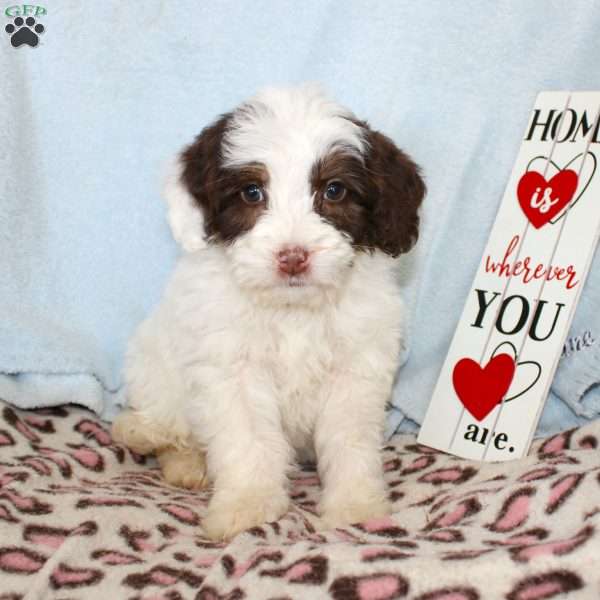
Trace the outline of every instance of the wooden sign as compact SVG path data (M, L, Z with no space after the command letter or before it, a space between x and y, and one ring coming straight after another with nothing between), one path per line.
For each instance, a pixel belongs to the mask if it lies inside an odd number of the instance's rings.
M600 177L597 166L600 149L600 92L545 92L538 95L521 147L486 248L475 277L418 437L420 443L466 458L495 461L516 459L526 454L536 428L592 258L600 229ZM477 211L478 198L471 198L470 210Z

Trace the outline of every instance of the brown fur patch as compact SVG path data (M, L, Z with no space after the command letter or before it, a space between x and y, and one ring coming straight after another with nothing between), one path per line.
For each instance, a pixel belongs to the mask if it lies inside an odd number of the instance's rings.
M369 146L363 162L352 154L338 150L316 162L311 173L311 182L315 198L315 211L340 230L348 233L356 249L368 251L378 249L393 256L407 251L417 242L419 221L418 210L425 193L425 186L415 163L384 135L371 129L365 122L355 121L363 130ZM328 182L333 180L342 182L348 191L342 201L328 202L324 195Z
M396 256L411 249L418 239L419 217L418 211L425 194L426 188L417 165L386 136L371 129L364 123L367 133L366 137L369 143L369 150L366 157L366 164L371 190L376 190L377 198L372 214L371 244L392 256Z
M418 210L425 193L425 186L415 163L384 135L371 129L366 122L353 121L363 129L368 148L363 162L356 156L342 150L335 151L315 163L310 177L315 199L314 210L327 221L348 235L357 249L368 251L378 249L392 256L408 251L417 240L419 220ZM203 211L205 232L209 239L227 243L252 228L265 209L267 203L249 204L243 200L241 193L245 186L255 183L265 188L268 183L268 173L265 166L257 163L234 169L223 167L222 143L232 116L229 112L204 130L182 154L182 181ZM338 202L327 201L324 196L327 183L333 180L341 181L347 189L345 197Z
M369 221L369 196L366 188L367 180L367 175L365 167L357 156L338 150L322 158L313 165L311 176L311 184L312 190L315 195L314 204L314 210L327 221L350 236L354 245L358 247L365 247L369 245L368 235ZM346 187L345 197L339 201L328 201L324 196L327 186L330 181L339 181Z
M238 169L227 169L223 167L222 142L231 118L231 114L225 114L213 124L202 131L195 140L182 154L182 181L203 211L205 232L209 238L227 243L232 241L241 234L251 229L265 208L264 203L250 204L244 201L241 194L243 188L253 183L265 187L268 181L268 174L265 167L260 164L247 165Z

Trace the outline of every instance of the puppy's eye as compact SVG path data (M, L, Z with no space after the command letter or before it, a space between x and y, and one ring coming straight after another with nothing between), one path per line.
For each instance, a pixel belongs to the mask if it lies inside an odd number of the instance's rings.
M327 185L324 195L325 199L331 202L339 202L345 197L346 193L346 188L341 182L337 181L330 181Z
M243 189L241 193L243 200L249 204L257 204L261 203L264 199L264 195L261 187L256 184L250 184Z

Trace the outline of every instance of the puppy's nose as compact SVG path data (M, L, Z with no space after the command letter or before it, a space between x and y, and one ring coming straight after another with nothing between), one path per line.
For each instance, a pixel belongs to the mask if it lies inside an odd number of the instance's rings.
M304 272L308 269L309 261L309 252L304 248L297 246L296 247L288 248L282 250L277 254L278 266L280 271L291 276L300 274Z

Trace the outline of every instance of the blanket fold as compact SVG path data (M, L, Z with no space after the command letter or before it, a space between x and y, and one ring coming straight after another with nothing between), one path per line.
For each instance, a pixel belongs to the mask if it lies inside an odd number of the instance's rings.
M393 508L392 516L330 531L321 531L315 507L321 494L319 478L313 467L295 468L290 474L290 510L278 520L242 533L228 543L214 543L203 537L202 526L210 492L191 492L166 485L153 459L144 459L113 443L105 425L89 412L75 407L23 412L0 402L0 598L84 597L88 600L112 598L215 598L374 599L410 598L414 600L540 598L595 599L600 593L600 511L598 506L600 421L534 443L530 455L516 462L484 465L446 455L415 444L415 435L396 435L383 451L385 475Z

